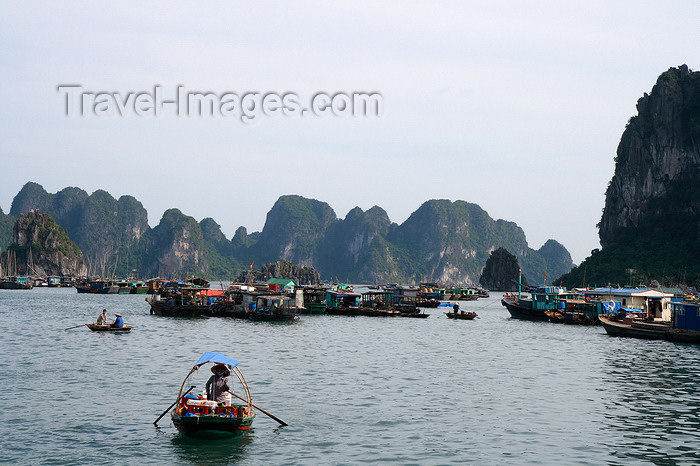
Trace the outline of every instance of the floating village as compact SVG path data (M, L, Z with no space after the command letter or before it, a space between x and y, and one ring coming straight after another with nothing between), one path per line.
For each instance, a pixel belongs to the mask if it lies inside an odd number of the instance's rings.
M7 276L0 278L0 289L29 290L36 287L74 287L78 294L144 294L151 314L166 317L225 317L264 321L286 321L298 319L300 315L311 314L380 317L429 318L424 309L444 307L449 318L470 320L478 316L474 313L459 309L459 302L489 297L489 291L476 287L443 286L437 283L366 285L343 284L301 285L290 278L271 278L263 282L235 283L217 288L204 278L173 280L159 278L140 280L131 278L119 280L96 278ZM609 285L605 287L567 289L560 286L520 286L517 292L506 292L500 301L513 319L582 325L603 325L608 335L700 343L700 294L693 288L679 288Z
M157 278L146 280L129 279L117 280L96 278L7 276L0 278L0 289L23 290L46 287L73 287L78 294L143 294L150 315L168 318L227 318L280 323L298 321L303 315L357 316L425 319L433 315L425 310L439 308L447 318L455 320L472 320L479 317L476 312L468 311L468 302L490 297L489 291L476 287L442 286L438 283L366 285L355 285L339 283L309 286L299 285L291 278L271 278L263 282L220 284L218 288L203 278L172 280ZM558 286L519 286L517 292L505 292L500 301L513 319L577 325L602 325L609 336L693 343L700 343L700 295L693 288L633 287L609 286L605 287L568 289ZM173 425L186 434L214 432L240 432L251 428L256 409L283 425L287 424L253 403L248 385L235 360L221 353L206 353L201 356L180 386L177 399L154 423L170 412ZM195 386L186 387L193 373L204 365L210 365L212 372L225 381L232 375L243 397L226 388L225 393L216 393L215 385L199 394L191 393ZM132 329L118 313L117 320L111 324L104 320L78 325L69 329L84 326L95 332L129 333ZM233 402L232 395L241 400L242 404Z

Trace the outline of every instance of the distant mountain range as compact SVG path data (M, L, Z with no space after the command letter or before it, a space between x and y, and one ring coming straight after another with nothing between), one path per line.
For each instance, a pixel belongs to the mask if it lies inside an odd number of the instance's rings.
M366 211L356 207L341 220L327 203L294 195L281 196L269 212L262 231L249 234L244 226L238 229L229 241L213 219L207 218L199 222L176 209L167 210L156 227L150 228L147 222L147 212L139 201L131 196L113 197L103 189L90 194L79 188L68 187L52 195L37 183L28 182L15 197L9 214L0 213L0 247L6 248L11 242L12 225L18 216L33 209L38 209L51 215L83 252L88 267L94 274L125 276L136 270L141 277L199 275L212 279L232 279L252 263L260 265L282 259L315 267L325 280L375 283L435 281L454 284L476 283L491 251L501 246L516 256L531 283L541 283L568 272L572 266L571 256L564 246L550 239L538 251L529 247L522 229L512 222L493 219L477 205L463 201L429 200L400 225L391 222L386 212L377 205Z
M571 286L650 283L653 279L665 285L685 284L700 287L700 72L693 72L685 65L668 70L660 75L650 94L645 94L637 103L638 114L630 119L622 135L615 160L615 172L606 191L605 207L598 227L602 249L592 251L592 255L576 268L561 278L564 285Z

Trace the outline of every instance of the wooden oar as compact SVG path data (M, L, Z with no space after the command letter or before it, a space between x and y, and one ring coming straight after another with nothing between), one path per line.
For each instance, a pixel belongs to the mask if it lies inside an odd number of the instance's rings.
M81 327L86 325L88 324L80 324L80 325L64 329L64 330L68 331L67 330L76 328Z
M252 406L268 416L283 426L288 426L288 424L261 408L257 406L251 402L251 406ZM243 401L248 402L247 400L239 396L232 392L228 391L230 394Z
M179 398L169 406L154 422L154 426L157 426L157 422L177 403L179 399ZM197 387L196 386L192 386L181 396L183 396L187 395L190 391Z

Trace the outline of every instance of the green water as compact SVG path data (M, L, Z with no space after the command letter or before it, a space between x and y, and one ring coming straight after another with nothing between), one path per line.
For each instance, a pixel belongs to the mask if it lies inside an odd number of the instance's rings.
M1 352L0 377L4 405L0 413L0 461L28 464L343 464L379 463L448 464L470 462L485 464L567 464L700 463L699 436L700 391L697 382L700 371L700 346L607 337L601 327L581 327L510 320L498 297L460 303L461 309L478 312L479 318L470 322L447 320L440 309L429 309L429 319L308 316L288 325L220 319L171 319L151 315L142 295L77 295L74 289L36 289L29 291L0 291ZM175 398L180 384L200 354L216 350L239 360L256 403L290 425L283 428L260 412L250 432L234 438L194 439L180 435L165 416L157 429L151 423ZM85 327L64 331L68 327L95 320L102 308L122 313L126 322L135 327L130 335L92 333Z

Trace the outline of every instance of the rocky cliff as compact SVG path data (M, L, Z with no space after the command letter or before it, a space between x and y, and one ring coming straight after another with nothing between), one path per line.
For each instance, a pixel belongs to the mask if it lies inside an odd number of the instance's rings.
M516 257L503 248L499 248L491 252L479 279L479 284L485 289L497 291L517 291L519 278L523 286L527 286L527 280L524 274L520 277L520 267Z
M616 232L627 227L638 227L643 219L651 215L673 211L696 215L700 210L700 204L697 199L690 199L690 203L673 202L668 196L676 183L681 183L690 188L700 167L700 73L690 71L685 64L677 68L672 68L660 75L650 94L646 94L637 101L638 115L631 118L622 136L617 152L615 171L606 193L605 207L599 226L600 241L604 248L615 240ZM653 202L654 198L664 202Z
M12 242L12 235L15 218L11 215L5 214L0 207L0 252L4 251Z
M144 239L141 269L149 276L157 276L169 278L174 276L199 275L209 267L205 246L204 237L200 224L193 218L185 215L177 209L170 209L163 213L160 223L156 227L149 231Z
M34 210L20 216L13 227L13 243L3 255L1 259L4 265L8 263L8 256L12 255L16 262L21 273L36 276L58 275L63 276L79 276L87 274L87 270L82 253L75 243L70 240L66 231L48 214Z
M262 232L249 233L241 226L229 242L214 219L207 218L199 222L176 209L166 211L157 227L148 228L146 209L132 196L123 196L117 200L104 191L99 190L90 195L77 188L68 188L51 195L36 183L27 183L13 201L12 212L21 212L37 204L51 210L80 247L90 252L87 256L90 273L105 276L131 274L134 269L139 276L182 276L195 274L214 279L230 279L253 262L258 264L286 260L305 266L313 266L328 280L372 283L438 281L453 284L473 284L479 276L490 251L502 246L513 252L530 279L542 284L547 272L551 278L570 270L572 260L565 248L552 240L536 251L529 247L522 229L512 222L493 219L477 205L462 201L428 200L401 225L393 224L384 210L376 205L366 211L355 207L341 220L327 203L294 195L281 196L268 213Z
M460 284L472 284L476 282L490 251L500 246L513 250L527 273L541 284L548 269L551 277L560 275L571 268L571 259L567 251L554 241L543 247L546 254L529 248L523 231L516 224L502 220L493 220L480 206L462 201L436 200L427 201L401 225L392 224L384 210L376 206L365 212L359 208L352 209L343 220L338 219L328 204L298 196L283 196L270 213L262 233L250 249L259 252L249 257L261 257L261 251L269 251L302 264L313 264L324 277L335 280L369 283L399 281L413 282L426 281ZM238 244L243 240L242 233L237 238Z
M605 208L598 227L603 250L596 250L577 268L562 278L563 285L580 286L591 284L605 284L609 282L633 285L655 279L665 285L683 283L700 285L700 191L700 73L689 70L687 66L683 65L660 74L650 94L645 94L637 103L638 114L630 119L618 145L614 174L606 192Z
M89 195L81 189L73 187L66 188L55 194L47 193L43 187L33 182L28 182L15 197L12 204L11 215L18 216L28 212L33 209L38 209L51 215L68 233L85 254L92 273L96 273L104 276L116 271L121 275L125 275L138 266L140 258L133 253L135 247L149 227L147 221L147 213L140 202L131 196L122 196L117 200L104 190L98 190Z
M293 279L297 285L317 285L321 283L321 278L318 272L312 266L299 266L292 262L284 260L263 264L261 271L253 270L242 271L236 279L237 282L246 283L250 283L256 281L266 281L271 278L284 278Z

